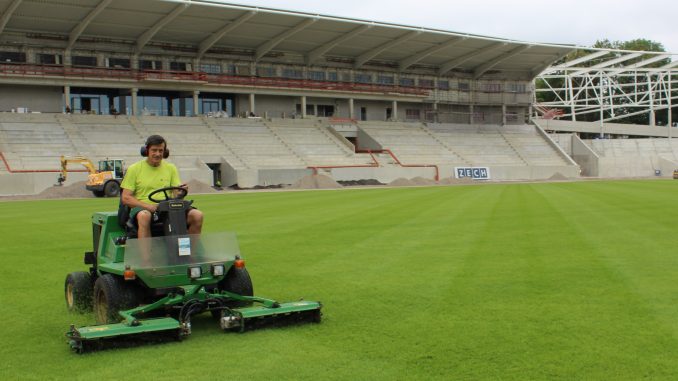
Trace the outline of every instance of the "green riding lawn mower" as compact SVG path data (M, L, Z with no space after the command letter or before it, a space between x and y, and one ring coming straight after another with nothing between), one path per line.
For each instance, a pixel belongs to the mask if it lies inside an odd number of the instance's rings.
M152 225L152 238L136 238L136 227L128 220L129 210L121 204L118 212L97 212L92 216L93 238L93 251L85 252L84 263L90 266L89 271L72 272L66 277L65 286L66 305L70 311L85 312L94 311L97 325L82 327L71 326L66 335L71 348L79 353L111 346L123 346L168 339L180 340L191 334L191 316L209 311L223 330L241 332L255 327L306 322L321 322L321 302L303 301L280 303L274 300L253 296L252 282L240 253L235 234L229 232L188 235L185 217L193 202L184 199L188 192L184 188L170 187L155 190L148 198L158 203L157 220Z

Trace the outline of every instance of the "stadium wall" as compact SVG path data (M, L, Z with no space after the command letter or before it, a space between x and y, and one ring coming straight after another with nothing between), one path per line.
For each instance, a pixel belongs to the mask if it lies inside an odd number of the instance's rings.
M43 112L62 112L63 96L63 87L57 86L39 86L9 85L0 85L0 105L2 105L0 112L9 112L16 111L20 108L26 108L30 111Z

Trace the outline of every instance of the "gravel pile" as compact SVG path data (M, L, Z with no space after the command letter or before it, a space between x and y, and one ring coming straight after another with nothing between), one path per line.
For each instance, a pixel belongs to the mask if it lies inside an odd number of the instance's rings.
M343 186L330 177L325 175L307 175L302 178L292 185L291 188L302 189L331 189L340 188Z

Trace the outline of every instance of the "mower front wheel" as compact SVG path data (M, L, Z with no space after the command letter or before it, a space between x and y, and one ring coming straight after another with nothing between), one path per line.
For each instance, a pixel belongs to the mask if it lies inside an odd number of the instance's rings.
M73 272L67 275L65 282L65 298L67 307L70 312L90 312L92 309L93 286L91 277L89 273L80 271L82 272Z
M252 281L246 268L241 268L231 267L223 279L217 285L218 289L244 296L254 296ZM229 307L242 307L251 305L253 302L239 301L235 301L229 304Z
M125 283L123 279L118 276L110 274L104 274L97 279L94 285L94 307L95 317L98 324L118 323L122 318L117 312L122 311L135 307L139 304L137 296L131 286Z

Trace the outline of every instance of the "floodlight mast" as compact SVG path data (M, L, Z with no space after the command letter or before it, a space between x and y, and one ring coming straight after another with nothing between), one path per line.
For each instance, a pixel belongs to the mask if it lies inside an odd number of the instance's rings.
M656 126L655 115L657 111L667 110L667 125L672 127L674 123L670 112L674 106L673 100L678 98L678 92L674 93L673 83L678 80L678 55L674 53L581 48L590 54L550 66L544 70L535 78L534 87L535 110L543 117L549 118L556 114L560 118L570 119L576 122L577 116L598 113L599 117L601 138L605 135L604 123L624 119L637 115L648 114L650 126ZM550 101L538 102L541 94L547 95ZM667 64L655 67L661 60L668 60ZM668 129L668 137L672 137L671 128ZM551 110L559 110L557 114Z

